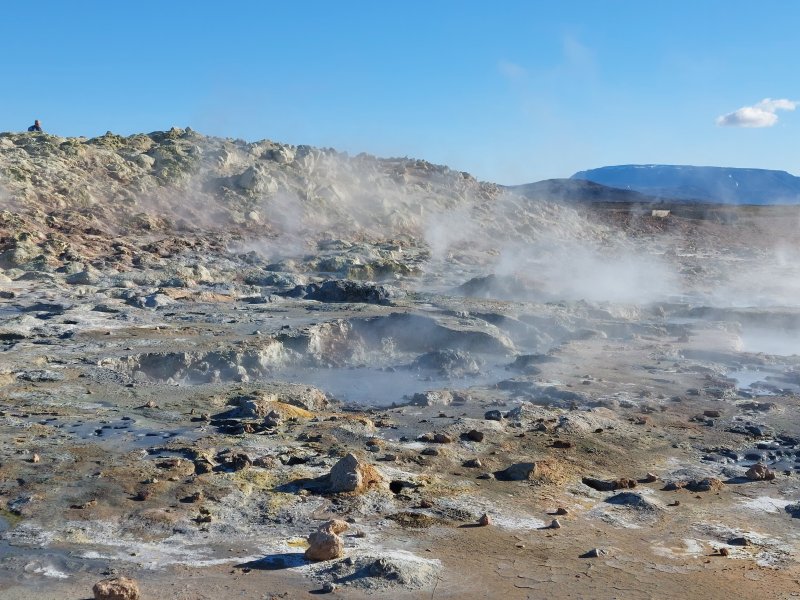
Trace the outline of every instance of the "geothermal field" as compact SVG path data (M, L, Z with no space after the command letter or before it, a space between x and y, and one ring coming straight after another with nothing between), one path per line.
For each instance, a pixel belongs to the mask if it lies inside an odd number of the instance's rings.
M676 204L667 215L640 204L555 202L420 160L351 156L329 149L206 137L186 128L127 137L63 138L41 133L0 136L0 599L86 599L100 580L129 577L143 599L301 598L316 594L345 598L788 598L800 595L800 418L800 208L786 206L742 207Z

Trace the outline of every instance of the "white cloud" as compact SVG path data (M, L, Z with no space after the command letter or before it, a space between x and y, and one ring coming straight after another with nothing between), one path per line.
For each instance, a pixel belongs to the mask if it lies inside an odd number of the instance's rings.
M528 74L527 70L523 67L517 64L507 61L500 61L498 64L498 69L500 73L508 79L514 81L518 81L526 78Z
M718 126L755 128L770 127L775 125L778 121L778 115L776 114L778 110L787 110L791 111L795 109L798 103L787 99L773 99L767 98L751 106L747 106L717 118L716 122Z

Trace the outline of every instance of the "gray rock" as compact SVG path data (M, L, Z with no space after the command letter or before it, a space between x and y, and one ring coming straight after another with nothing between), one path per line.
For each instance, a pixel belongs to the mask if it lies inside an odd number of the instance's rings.
M537 467L537 463L533 462L522 462L518 463L514 463L505 469L495 473L495 478L502 481L522 481L527 480L536 474Z
M502 413L498 410L489 410L484 414L484 418L487 420L502 421L503 417Z

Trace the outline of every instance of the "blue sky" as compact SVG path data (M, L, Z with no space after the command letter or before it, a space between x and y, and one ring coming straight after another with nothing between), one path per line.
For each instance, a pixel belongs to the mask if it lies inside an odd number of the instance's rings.
M183 2L179 1L9 2L2 7L4 48L0 97L0 130L20 130L39 117L47 131L61 135L99 135L108 130L124 134L186 125L208 134L256 140L264 138L388 156L418 157L471 172L480 178L510 184L571 175L578 170L613 164L656 162L784 169L799 175L800 111L791 110L800 96L796 65L800 50L800 3L788 0L757 4L738 0L580 1L430 1Z

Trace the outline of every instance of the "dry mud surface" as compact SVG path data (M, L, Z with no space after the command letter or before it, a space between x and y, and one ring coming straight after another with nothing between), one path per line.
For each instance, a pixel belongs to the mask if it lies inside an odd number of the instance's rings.
M500 188L421 161L372 159L265 142L250 144L177 130L140 136L69 140L43 135L0 135L3 210L0 228L0 598L87 599L96 580L120 574L137 579L144 598L298 598L321 594L344 598L793 598L800 594L797 548L800 540L800 375L795 208L740 208L655 219L636 207L570 208L506 195ZM341 558L309 562L307 536L332 518L347 521Z

